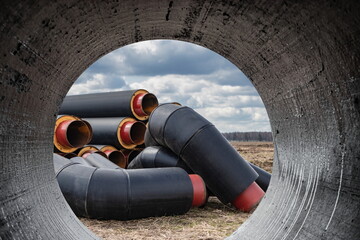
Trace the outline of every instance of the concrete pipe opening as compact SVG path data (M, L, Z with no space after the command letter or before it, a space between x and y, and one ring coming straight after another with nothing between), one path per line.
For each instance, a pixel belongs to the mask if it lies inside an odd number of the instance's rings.
M25 1L13 0L3 4L0 10L0 87L0 145L1 163L0 235L1 239L97 239L94 235L81 224L65 203L55 179L52 161L52 141L53 127L60 103L75 79L92 63L105 54L124 45L144 40L159 39L174 39L196 43L220 54L240 68L250 79L259 92L268 111L275 142L275 158L272 181L265 198L250 219L229 238L237 239L360 239L360 170L360 100L360 47L358 41L360 34L360 4L356 1L331 2L327 1L278 2L263 1L241 2L215 1L122 1L116 2L90 1Z

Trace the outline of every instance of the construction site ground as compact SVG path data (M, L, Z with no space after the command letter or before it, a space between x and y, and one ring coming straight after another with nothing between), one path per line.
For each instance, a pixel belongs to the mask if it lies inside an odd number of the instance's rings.
M95 220L83 218L80 219L88 228L101 238L107 240L132 240L147 239L151 240L180 239L191 239L212 240L223 239L237 229L251 214L240 212L231 206L222 204L216 197L210 197L206 206L202 208L192 208L187 214L179 216L169 216L126 221L106 220ZM272 142L238 142L234 141L230 142L241 155L245 159L259 166L269 172L271 172L273 160L274 148ZM218 163L221 164L221 159Z

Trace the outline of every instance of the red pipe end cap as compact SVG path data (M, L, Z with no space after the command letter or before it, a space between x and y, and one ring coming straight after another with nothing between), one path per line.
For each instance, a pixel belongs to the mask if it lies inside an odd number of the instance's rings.
M132 126L137 122L134 121L128 121L123 124L120 130L120 135L122 140L125 144L130 145L134 144L131 135L131 130Z
M203 180L199 175L195 174L190 174L189 176L193 186L193 197L192 206L197 207L203 206L206 203L207 199L207 195L206 186Z
M232 203L232 205L236 207L238 209L245 212L249 212L254 208L256 207L263 197L265 193L258 185L255 181L250 186L240 194L237 197Z
M143 117L148 115L148 114L144 112L142 104L143 100L144 96L145 98L146 93L142 93L137 95L136 95L133 101L133 105L134 111L138 116Z
M67 120L62 122L61 122L58 126L55 131L56 138L60 145L64 146L65 147L72 147L72 146L69 142L67 136L67 130L69 126L75 120Z
M103 152L105 153L108 158L110 154L116 150L107 150Z

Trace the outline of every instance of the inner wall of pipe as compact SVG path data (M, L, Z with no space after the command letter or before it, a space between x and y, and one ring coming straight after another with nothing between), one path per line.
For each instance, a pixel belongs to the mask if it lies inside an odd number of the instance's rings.
M153 94L149 93L145 95L142 100L142 106L143 110L146 114L150 115L153 110L157 107L158 103L156 96Z
M150 39L176 39L195 43L206 47L220 54L236 65L249 77L261 96L268 112L275 141L275 159L271 184L264 199L253 214L229 239L359 239L360 210L360 197L358 193L360 186L360 141L359 82L360 48L357 41L360 29L359 2L354 0L331 2L325 0L296 2L266 1L236 2L231 3L215 1L135 1L126 0L119 2L89 1L38 2L14 0L2 5L0 12L0 70L1 93L0 98L0 153L1 165L0 184L2 191L0 202L1 238L6 239L98 239L95 235L85 228L69 209L60 191L54 175L52 159L52 137L55 118L63 98L76 78L91 64L101 56L127 44Z
M87 144L91 134L90 134L88 126L84 122L80 121L74 121L70 123L68 127L67 136L68 142L74 147L80 147L85 145L86 144Z
M124 168L126 167L126 160L124 154L123 154L119 151L112 151L108 156L109 160L121 167Z
M139 145L143 143L144 141L144 135L146 130L146 126L141 122L138 121L133 123L130 129L130 137L133 142L135 145Z

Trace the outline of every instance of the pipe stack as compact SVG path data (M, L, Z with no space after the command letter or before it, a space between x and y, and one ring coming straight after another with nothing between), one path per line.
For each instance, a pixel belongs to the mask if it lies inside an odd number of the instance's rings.
M55 129L54 144L57 152L69 158L69 160L55 154L54 158L59 184L66 198L76 214L83 216L99 218L130 219L143 217L185 213L191 206L201 206L206 203L209 191L219 198L224 204L231 203L238 209L247 212L252 210L262 198L270 180L270 174L244 160L213 125L190 108L175 104L164 104L158 105L157 98L145 90L141 89L129 91L80 95L66 97L60 109L60 114L68 114L58 119ZM91 200L84 199L79 188L90 189ZM177 185L182 186L182 180L188 186L186 191ZM112 203L122 205L115 208ZM79 185L70 184L79 181ZM89 206L94 209L83 209ZM160 202L164 207L157 206ZM146 145L145 149L138 148ZM189 206L189 199L193 202ZM92 169L99 168L98 172ZM115 190L126 191L121 193ZM84 175L90 175L90 179ZM181 197L182 192L186 195ZM146 200L150 203L141 202Z
M145 123L153 109L159 105L156 96L143 89L136 90L105 93L88 94L72 96L67 96L64 100L59 112L59 114L65 114L57 119L54 132L54 138L55 152L62 155L75 153L81 157L86 157L92 153L96 152L106 157L119 166L125 168L130 160L136 155L136 147L141 146L144 142L144 136L146 129ZM103 145L112 147L99 149L92 145ZM87 144L92 144L89 146L84 146Z

